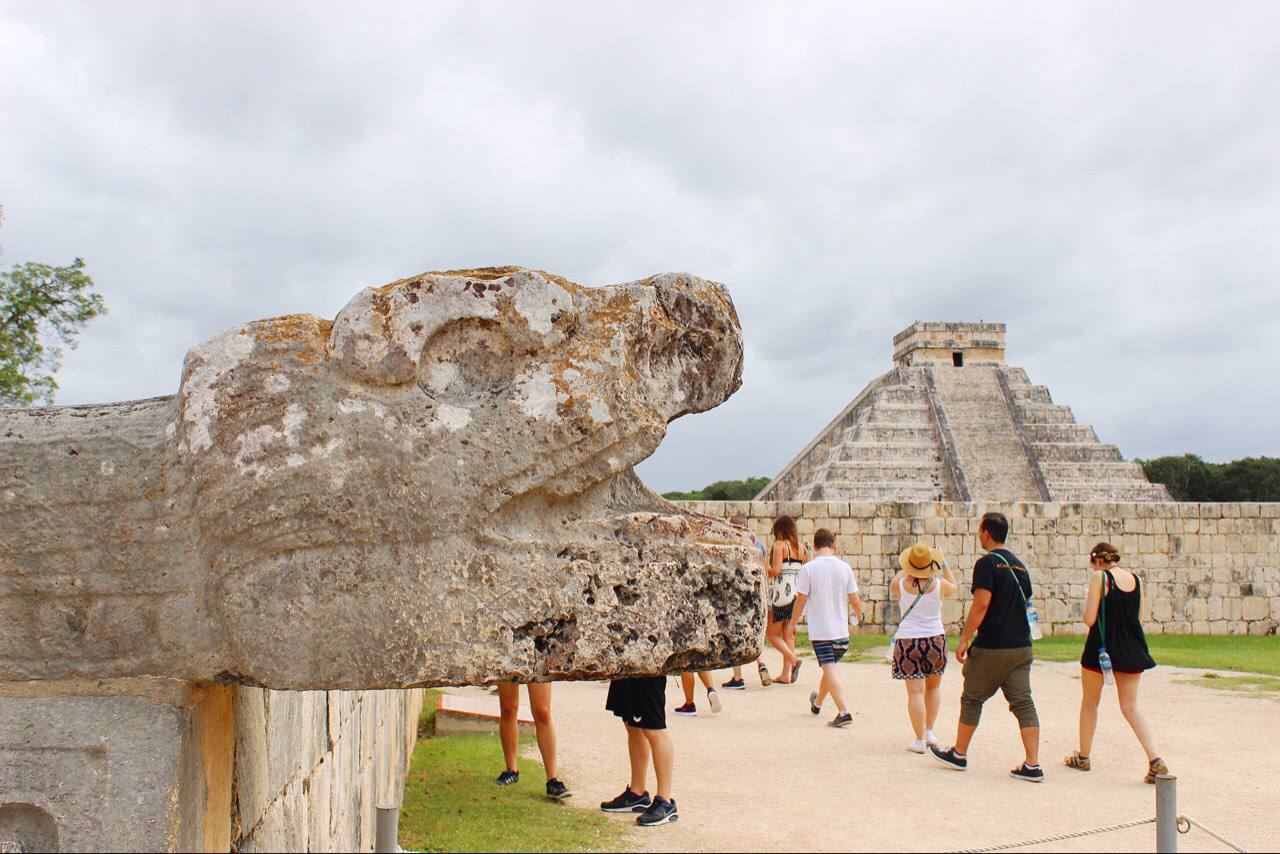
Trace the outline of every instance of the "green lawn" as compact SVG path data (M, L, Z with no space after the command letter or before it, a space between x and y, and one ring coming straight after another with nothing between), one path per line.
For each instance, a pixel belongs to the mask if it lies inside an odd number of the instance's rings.
M1280 676L1280 636L1162 635L1147 635L1147 642L1152 655L1158 664L1197 669L1235 671ZM1050 661L1078 661L1086 639L1082 635L1057 635L1034 642L1036 659ZM871 661L881 657L868 651L874 648L887 646L890 641L889 635L851 635L848 661ZM797 648L812 653L807 632L802 629L797 633ZM955 650L957 638L951 635L948 639L949 648Z
M1280 636L1147 635L1147 641L1152 656L1158 664L1188 668L1235 671L1280 676ZM1084 646L1084 635L1057 635L1034 642L1035 654L1038 659L1056 661L1077 661Z
M1177 680L1185 684L1192 684L1204 687L1246 693L1252 696L1259 696L1264 697L1271 696L1272 692L1280 693L1280 678L1265 676L1221 676L1216 673L1208 672L1197 678L1186 680Z
M888 635L851 635L849 651L843 661L864 661L885 660L882 655L871 654L870 650L878 647L882 648L889 645L890 639ZM801 655L812 655L812 648L806 629L801 628L797 631L796 648Z
M400 822L400 845L414 851L553 851L614 850L628 847L625 821L612 821L600 814L549 801L544 796L545 773L540 762L519 758L520 783L500 789L491 781L502 769L502 748L497 735L465 735L437 738L421 734L415 747L406 784ZM436 698L429 693L418 732L432 731Z

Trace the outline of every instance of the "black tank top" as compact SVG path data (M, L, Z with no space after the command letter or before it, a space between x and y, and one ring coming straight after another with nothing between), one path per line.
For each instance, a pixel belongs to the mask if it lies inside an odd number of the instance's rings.
M1157 666L1149 653L1140 619L1141 579L1135 574L1135 588L1131 591L1125 592L1118 587L1111 572L1105 569L1104 595L1099 608L1099 618L1090 630L1080 662L1082 666L1099 671L1098 650L1101 644L1100 627L1105 616L1106 647L1115 672L1138 673Z

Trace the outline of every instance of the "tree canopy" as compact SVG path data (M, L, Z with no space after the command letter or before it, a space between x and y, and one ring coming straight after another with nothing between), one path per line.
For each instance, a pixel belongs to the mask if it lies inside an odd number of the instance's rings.
M1185 454L1181 456L1165 456L1148 460L1139 460L1150 481L1166 484L1174 500L1182 501L1229 502L1248 501L1280 501L1280 458L1268 457L1249 457L1225 463L1207 462L1197 455Z
M698 490L687 492L676 491L663 493L663 497L673 500L752 500L771 480L767 477L749 477L745 479L717 481Z
M82 259L76 257L69 266L61 266L32 262L15 265L10 271L0 272L0 406L24 406L39 402L52 404L57 386L54 376L60 365L61 345L74 348L78 332L89 320L107 312L103 298L92 290L93 284Z

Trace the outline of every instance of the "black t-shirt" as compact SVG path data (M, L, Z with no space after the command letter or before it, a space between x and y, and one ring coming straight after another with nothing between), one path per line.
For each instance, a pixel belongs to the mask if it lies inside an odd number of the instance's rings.
M1032 643L1023 594L1029 600L1033 594L1030 577L1023 563L1009 549L997 549L981 558L975 563L971 590L985 589L991 591L991 602L987 613L977 632L973 646L992 649L1001 649L1031 647ZM1023 595L1020 595L1014 584L1015 574ZM1001 563L1008 563L1013 569L1006 568Z

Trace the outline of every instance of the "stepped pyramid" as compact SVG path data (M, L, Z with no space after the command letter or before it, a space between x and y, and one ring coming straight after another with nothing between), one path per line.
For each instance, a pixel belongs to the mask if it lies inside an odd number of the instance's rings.
M1125 461L1115 446L1101 443L1090 426L1077 424L1069 407L1054 403L1046 387L1032 385L1024 369L1005 365L1005 325L996 323L915 323L894 337L894 368L870 383L756 498L760 500L1061 501L1172 501L1165 486L1148 482L1139 464Z

